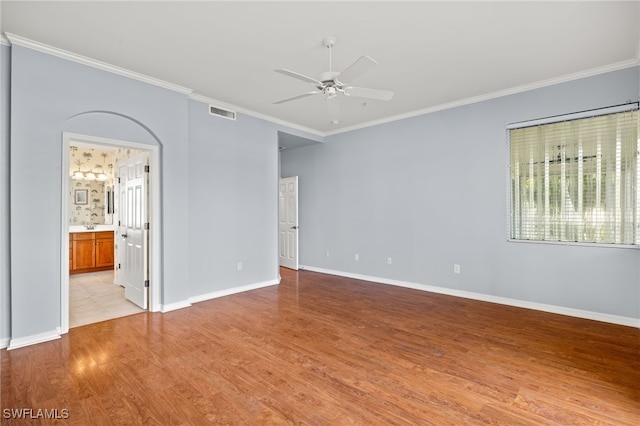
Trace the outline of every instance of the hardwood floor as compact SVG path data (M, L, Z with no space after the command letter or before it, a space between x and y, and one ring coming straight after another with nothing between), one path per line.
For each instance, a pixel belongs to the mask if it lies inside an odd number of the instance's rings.
M143 313L72 329L63 339L1 353L1 424L123 425L128 424L192 425L210 424L410 425L507 425L590 424L640 425L640 330L638 329L302 271L283 270L280 285L224 297L165 314ZM8 418L7 409L32 409L31 417L46 409L69 419L24 421Z

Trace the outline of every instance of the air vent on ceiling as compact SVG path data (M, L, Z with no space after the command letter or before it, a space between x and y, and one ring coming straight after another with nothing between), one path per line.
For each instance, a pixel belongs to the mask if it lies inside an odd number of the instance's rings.
M235 111L226 110L212 105L209 105L209 113L212 115L218 116L232 120L236 120L236 115Z

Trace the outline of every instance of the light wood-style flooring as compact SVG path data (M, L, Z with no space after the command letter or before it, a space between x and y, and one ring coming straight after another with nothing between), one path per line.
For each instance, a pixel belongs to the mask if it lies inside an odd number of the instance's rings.
M308 425L640 425L640 329L597 322L315 273L282 269L282 284L198 303L192 307L164 314L148 312L75 328L58 340L1 353L1 408L68 409L69 419L62 421L37 420L32 424L99 425L303 424ZM2 425L31 424L23 421L2 418Z

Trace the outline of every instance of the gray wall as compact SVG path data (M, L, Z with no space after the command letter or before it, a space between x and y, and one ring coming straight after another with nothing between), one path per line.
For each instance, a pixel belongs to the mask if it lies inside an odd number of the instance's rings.
M161 228L161 264L163 283L161 301L164 305L186 301L191 297L242 286L275 281L278 277L277 240L277 190L278 168L277 134L279 130L300 133L284 127L242 115L235 122L209 116L206 104L191 100L185 95L18 46L1 49L5 57L11 50L11 175L8 179L8 135L2 129L2 174L0 180L5 198L10 179L10 230L6 219L7 203L1 203L2 245L11 256L11 272L3 262L0 276L3 295L10 293L10 300L2 298L3 329L0 338L22 338L53 331L60 325L59 303L61 284L61 184L62 132L70 132L159 146L161 166L160 198L161 210ZM236 271L237 262L243 262L243 272ZM31 191L35 186L41 189L37 196ZM3 83L8 82L3 68ZM3 93L2 101L10 99Z
M278 279L277 243L278 195L278 167L277 129L269 123L241 114L234 121L210 115L207 104L190 100L189 107L189 266L189 275L192 295L197 296L244 285ZM237 270L238 261L242 263L242 271Z
M9 241L9 172L10 160L9 156L10 128L9 102L10 98L10 50L8 46L0 45L0 341L7 338L10 333L10 274Z
M311 267L447 288L632 318L640 318L640 250L629 249L507 242L507 185L508 151L504 124L619 104L638 99L639 67L615 72L328 137L323 144L283 151L281 157L282 176L299 175L300 263ZM453 275L453 263L461 265L461 275ZM387 265L386 258L392 256L392 265ZM359 253L360 261L354 261L354 253Z

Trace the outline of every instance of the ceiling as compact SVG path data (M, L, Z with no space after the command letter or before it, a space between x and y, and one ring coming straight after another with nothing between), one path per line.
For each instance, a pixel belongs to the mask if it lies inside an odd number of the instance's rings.
M173 1L113 2L1 1L0 6L2 31L192 89L193 93L214 100L220 105L278 120L322 136L419 113L637 64L640 35L640 1L467 2L453 1L368 2L304 1L269 2ZM341 71L365 53L379 64L352 84L396 92L389 102L346 97L341 99L341 120L332 125L323 95L317 95L274 106L273 101L313 90L312 85L273 71L283 67L315 78L328 68L328 50L321 43L329 35L337 38L333 53L333 70Z

